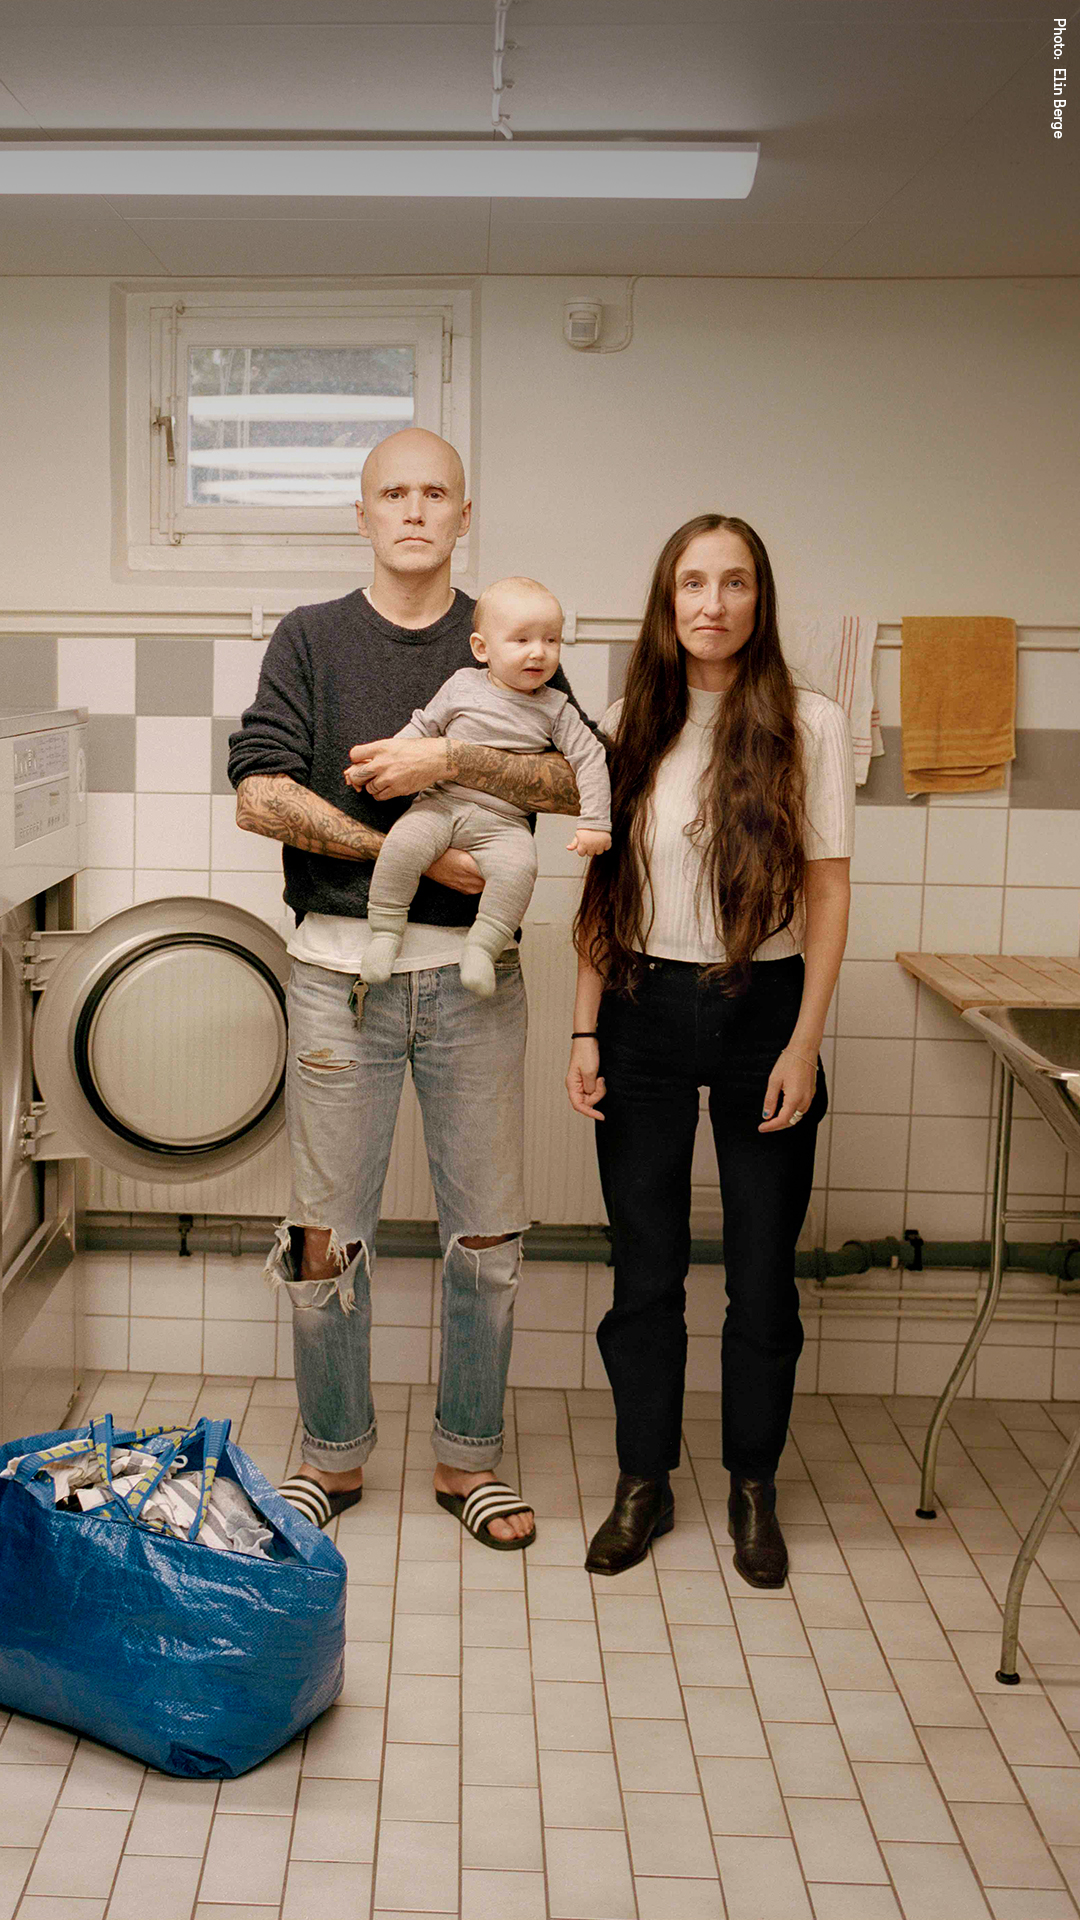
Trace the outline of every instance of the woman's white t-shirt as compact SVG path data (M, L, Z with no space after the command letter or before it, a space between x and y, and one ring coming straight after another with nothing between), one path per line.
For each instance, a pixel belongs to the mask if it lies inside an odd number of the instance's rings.
M714 923L706 889L699 889L703 854L688 833L700 807L699 784L710 759L712 723L723 695L690 688L687 723L657 769L647 825L650 875L643 885L643 927L648 929L644 951L654 957L708 964L723 958L723 944ZM807 860L851 857L854 828L854 770L848 719L839 705L814 691L796 689L797 718L803 745L805 776L804 850ZM804 926L801 908L791 926L769 937L755 952L755 960L778 960L803 952ZM615 732L622 700L610 707L601 724L608 736Z

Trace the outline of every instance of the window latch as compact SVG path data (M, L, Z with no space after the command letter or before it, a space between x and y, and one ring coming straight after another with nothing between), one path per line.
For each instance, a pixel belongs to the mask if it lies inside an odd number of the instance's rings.
M165 438L167 463L171 466L176 466L175 429L175 415L159 410L152 422L152 429L159 431L164 430Z

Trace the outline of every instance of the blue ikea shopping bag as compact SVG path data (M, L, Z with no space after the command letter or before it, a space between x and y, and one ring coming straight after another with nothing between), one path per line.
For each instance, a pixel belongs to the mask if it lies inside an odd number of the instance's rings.
M109 1416L85 1429L41 1435L0 1446L0 1469L23 1454L14 1478L0 1478L0 1704L65 1725L173 1774L191 1777L234 1777L264 1760L332 1704L343 1686L346 1565L334 1546L278 1495L246 1455L228 1439L230 1422L200 1422L190 1430L149 1428L115 1434ZM274 1532L273 1559L221 1550L196 1544L216 1473L236 1481ZM187 1539L179 1539L140 1512L163 1475L182 1451L186 1470L201 1472L200 1502ZM109 1487L106 1506L82 1513L59 1510L44 1460L73 1457L95 1452ZM162 1462L125 1495L111 1486L112 1445L149 1447Z

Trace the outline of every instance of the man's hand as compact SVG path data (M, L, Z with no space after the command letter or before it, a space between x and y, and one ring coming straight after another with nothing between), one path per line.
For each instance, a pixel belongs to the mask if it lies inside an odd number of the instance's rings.
M450 848L426 870L426 876L447 887L467 895L475 895L481 893L485 884L484 879L470 854L460 849Z
M393 737L351 748L350 765L345 769L344 778L355 790L366 789L375 799L382 800L416 794L447 776L447 744L445 738Z
M583 857L590 857L607 851L611 845L611 834L603 831L579 828L572 839L567 845L567 850L576 852Z

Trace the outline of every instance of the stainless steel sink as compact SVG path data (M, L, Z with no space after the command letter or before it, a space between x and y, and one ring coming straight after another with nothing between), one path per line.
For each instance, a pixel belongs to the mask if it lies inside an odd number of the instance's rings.
M1080 1154L1080 1007L1055 1007L1041 1008L1009 1007L988 1009L970 1009L962 1016L1003 1060L1040 1109L1068 1151Z

